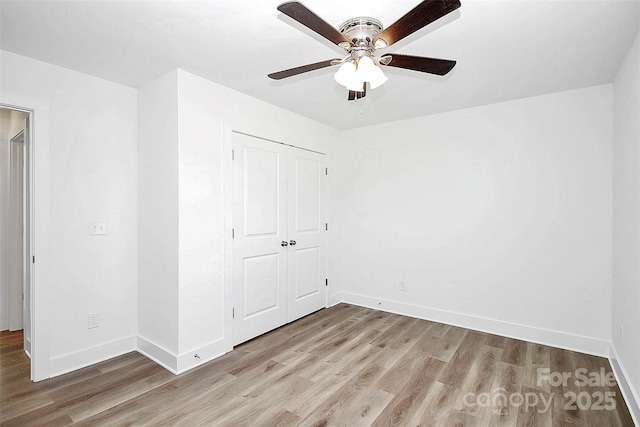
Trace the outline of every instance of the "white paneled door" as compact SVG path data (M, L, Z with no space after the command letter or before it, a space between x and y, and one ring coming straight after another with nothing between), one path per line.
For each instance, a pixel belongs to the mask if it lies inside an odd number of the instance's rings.
M287 294L288 321L292 321L326 306L326 234L324 212L324 186L326 182L324 156L316 153L297 149L290 149L288 158L287 225L289 242L287 280Z
M245 135L233 133L234 163L234 249L233 282L234 304L234 345L243 342L324 307L326 303L326 239L324 205L324 196L326 181L323 155Z

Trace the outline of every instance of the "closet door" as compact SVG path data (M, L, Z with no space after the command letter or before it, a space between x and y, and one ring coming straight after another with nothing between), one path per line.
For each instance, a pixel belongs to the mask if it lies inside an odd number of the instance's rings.
M289 153L287 181L288 185L288 208L287 223L289 243L287 293L288 321L292 321L325 307L326 303L326 236L324 206L326 180L324 155L299 149L291 149Z
M234 319L234 344L238 344L313 312L326 306L326 239L324 203L326 181L324 155L240 134L234 133L234 263L233 267Z
M288 248L286 218L287 211L286 200L286 173L285 146L264 141L254 137L233 133L234 155L234 266L233 281L234 303L234 344L240 343L285 324L287 320L286 288Z

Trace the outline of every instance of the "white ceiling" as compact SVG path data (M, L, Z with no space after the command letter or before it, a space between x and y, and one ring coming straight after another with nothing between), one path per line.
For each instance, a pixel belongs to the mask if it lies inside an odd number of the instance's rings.
M26 1L0 0L0 47L5 50L79 71L133 87L139 87L177 67L339 129L345 129L611 82L638 30L640 0L503 0L499 1L463 0L461 8L384 51L458 60L458 64L449 75L442 77L388 67L383 68L390 80L358 102L348 102L346 90L333 81L333 67L278 81L269 80L267 73L342 56L342 51L275 9L283 0L142 1ZM417 4L420 0L303 0L305 5L335 27L353 16L371 16L389 25Z

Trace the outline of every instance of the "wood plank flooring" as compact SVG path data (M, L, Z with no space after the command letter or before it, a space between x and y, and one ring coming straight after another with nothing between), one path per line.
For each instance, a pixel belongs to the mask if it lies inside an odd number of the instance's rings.
M341 304L313 314L239 346L230 353L178 377L135 352L65 375L36 383L29 381L29 361L22 350L22 333L0 332L0 426L124 425L241 426L553 426L634 426L617 385L607 386L594 383L601 372L610 373L611 369L606 359L345 304ZM575 384L583 376L594 376L591 385ZM562 372L572 376L563 385Z

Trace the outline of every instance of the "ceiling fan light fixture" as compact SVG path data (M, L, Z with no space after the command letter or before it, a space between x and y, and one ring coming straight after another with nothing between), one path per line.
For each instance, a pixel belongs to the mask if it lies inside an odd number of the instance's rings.
M344 85L347 90L358 92L362 92L363 90L363 86L365 82L362 78L362 77L357 71L353 74L352 74L349 80L346 85Z
M379 38L374 41L374 45L375 49L383 49L387 47L388 47L388 45L385 40Z
M298 1L288 1L278 6L278 10L335 45L345 50L347 55L342 59L328 60L269 74L268 77L276 80L331 66L341 65L334 77L338 83L349 90L348 100L360 99L366 95L367 83L372 90L379 87L388 80L380 66L389 66L443 76L450 72L457 61L399 54L378 56L377 50L389 47L420 29L458 9L461 5L460 0L422 0L419 4L386 28L376 19L369 17L358 17L350 19L336 29Z
M334 78L338 84L347 88L351 86L356 86L357 74L356 68L355 64L351 61L347 61L341 65L337 72L334 74Z
M347 89L350 91L358 92L362 92L364 91L363 84L364 86L364 82L360 81L361 82L355 81L354 81L348 86L346 86L346 90Z
M334 76L337 83L351 91L361 92L365 82L369 82L370 87L374 89L385 83L388 79L379 67L375 63L371 57L364 55L357 60L352 59L342 64Z
M361 74L357 71L356 64L350 60L341 65L337 72L335 73L334 78L337 83L349 90L359 92L363 91L363 85L364 81Z
M378 65L376 65L371 57L367 56L362 56L359 60L358 64L357 71L363 81L369 82L371 89L374 89L380 86L386 82L388 78L383 72Z
M371 89L375 89L385 83L388 79L388 78L378 67L377 70L376 76L371 77L369 81L369 82Z

